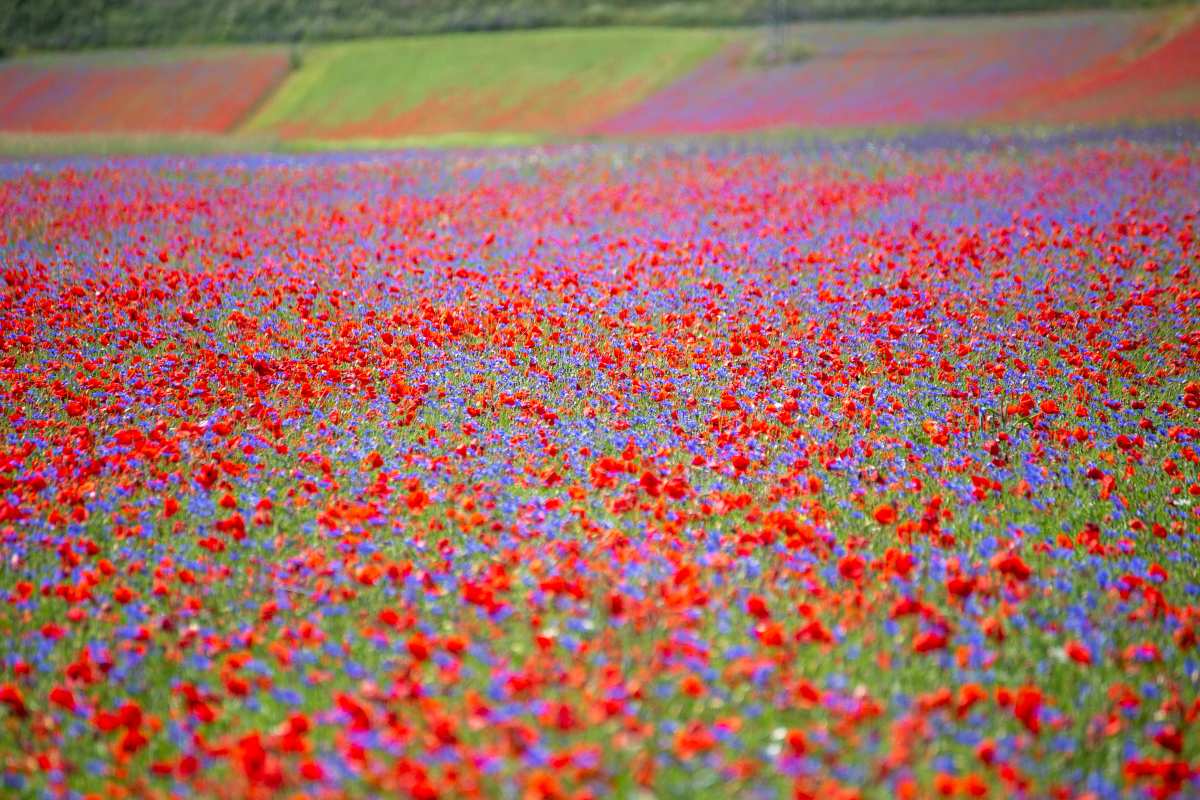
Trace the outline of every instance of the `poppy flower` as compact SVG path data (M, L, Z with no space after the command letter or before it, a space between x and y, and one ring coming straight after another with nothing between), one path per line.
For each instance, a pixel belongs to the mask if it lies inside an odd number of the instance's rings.
M23 696L19 689L11 683L0 684L0 703L6 706L12 714L19 718L27 717L29 712Z
M61 686L54 686L49 693L49 699L51 703L69 711L75 711L77 707L75 696L68 688Z
M866 568L866 564L863 558L855 554L851 554L841 558L838 563L838 571L840 576L849 581L856 582L860 581Z
M891 505L881 504L875 508L873 515L874 519L881 525L891 525L896 521L897 517L896 510Z
M1072 641L1066 644L1064 648L1065 653L1071 660L1083 665L1089 665L1093 662L1090 650L1080 642Z

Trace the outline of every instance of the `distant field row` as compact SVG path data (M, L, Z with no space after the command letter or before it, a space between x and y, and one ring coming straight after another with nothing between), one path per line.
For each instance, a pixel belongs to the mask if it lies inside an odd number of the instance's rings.
M559 29L365 40L292 49L276 46L187 48L23 57L0 63L0 149L100 147L108 137L124 138L154 150L156 142L306 147L419 143L511 143L601 135L676 135L800 129L1000 124L1054 124L1176 120L1200 116L1200 22L1194 9L891 21L850 21L800 24L782 30L625 28Z

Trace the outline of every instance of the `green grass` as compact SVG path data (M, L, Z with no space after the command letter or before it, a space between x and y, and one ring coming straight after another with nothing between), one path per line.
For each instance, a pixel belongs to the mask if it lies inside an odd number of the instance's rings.
M82 156L189 155L252 153L293 153L427 149L479 149L535 146L563 142L596 140L587 138L510 132L472 132L380 138L361 138L334 140L315 138L282 139L268 134L209 135L197 134L40 134L0 132L0 159L40 158ZM824 129L815 132L796 128L782 128L749 133L724 133L696 134L674 137L675 142L689 142L698 146L722 142L735 143L744 146L778 146L822 142L852 142L869 136L884 140L927 133L959 132L969 135L1015 136L1041 138L1059 135L1075 130L1092 130L1096 126L1056 125L1032 125L970 126L954 125L932 126L852 127ZM606 140L630 143L653 141L653 137L624 136Z
M187 155L279 152L296 153L355 150L376 151L411 149L525 147L551 142L554 138L518 133L468 133L378 139L364 138L335 141L312 139L281 140L267 135L139 134L37 134L0 132L0 158L23 158L90 155L109 156L170 154Z
M264 152L280 149L279 143L267 137L190 134L52 134L0 132L0 158L24 158L54 156L98 155L103 156L168 154L185 154Z
M639 90L611 100L626 108L648 93L694 67L729 41L730 33L710 30L610 29L562 29L369 40L314 46L303 51L300 67L244 126L247 132L263 132L299 123L319 130L398 114L431 99L451 99L466 86L478 97L494 96L507 105L537 101L538 96L557 87L570 89L558 102L586 105L604 91L635 83Z
M464 148L468 149L483 148L530 147L558 141L559 137L520 133L492 132L463 132L457 133L380 138L358 138L342 140L302 139L280 141L276 149L286 152L321 152L354 150L375 151L418 149Z

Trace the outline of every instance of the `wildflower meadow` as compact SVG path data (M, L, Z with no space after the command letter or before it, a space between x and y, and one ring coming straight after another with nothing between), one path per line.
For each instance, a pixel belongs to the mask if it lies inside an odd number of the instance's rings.
M21 798L330 797L675 798L1156 798L1200 796L1200 156L1193 127L1027 136L916 133L887 139L631 142L500 150L7 162L0 173L0 796Z

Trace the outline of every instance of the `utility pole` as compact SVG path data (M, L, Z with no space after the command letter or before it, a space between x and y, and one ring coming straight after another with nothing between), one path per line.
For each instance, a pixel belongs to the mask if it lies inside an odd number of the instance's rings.
M767 51L768 63L775 64L781 63L785 60L788 13L788 0L767 0L768 34Z

